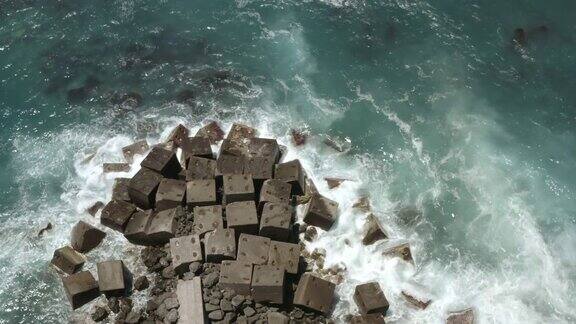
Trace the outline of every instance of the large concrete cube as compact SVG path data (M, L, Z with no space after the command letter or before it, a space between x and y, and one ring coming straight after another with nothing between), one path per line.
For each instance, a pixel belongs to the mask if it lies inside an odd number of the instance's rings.
M214 179L216 175L216 169L217 163L215 160L203 158L193 156L189 158L186 173L186 181L197 180L201 180Z
M202 237L206 233L223 227L222 206L218 205L211 206L200 206L194 207L194 232Z
M366 221L364 227L364 236L362 241L363 245L370 245L375 243L378 241L383 240L388 238L388 235L378 219L375 215L371 213L367 216Z
M50 263L62 271L68 274L72 274L80 270L83 266L86 260L84 256L69 246L65 246L54 251L53 257Z
M248 140L244 139L224 139L220 147L219 155L222 156L230 155L231 156L241 156L246 157L249 155L248 150Z
M177 284L176 293L178 301L180 306L178 310L179 316L178 323L185 324L203 324L208 323L205 317L202 288L202 282L200 277L195 277L191 280L179 280Z
M369 314L365 315L356 315L351 318L351 324L385 324L385 320L383 315L381 314Z
M304 170L299 160L293 160L288 162L282 163L277 165L275 169L275 173L274 178L280 180L287 182L292 184L292 195L301 195L305 192L306 188L306 175Z
M211 122L204 126L198 130L195 136L198 137L204 137L209 139L211 143L211 144L215 144L220 141L224 138L224 132L220 126L216 121L211 121Z
M160 147L153 147L146 157L141 163L141 166L150 169L159 173L166 177L172 178L176 178L181 169L181 165L173 151L167 150Z
M172 208L178 207L183 205L186 197L186 181L181 180L169 179L162 179L159 185L156 195L156 210L159 211Z
M254 184L251 175L241 174L227 174L223 176L223 201L227 204L232 202L254 200Z
M287 241L291 232L292 211L293 212L292 206L285 203L274 203L270 202L265 204L262 210L262 214L260 224L260 228L259 232L260 236L264 236L277 241Z
M114 178L114 183L112 193L112 200L117 200L122 201L131 202L131 198L130 197L128 187L129 189L130 178L116 178L115 180Z
M227 139L245 139L254 138L257 134L257 130L253 128L243 124L237 123L233 123L233 124L230 130L227 135Z
M214 159L213 153L211 147L210 141L208 138L200 137L190 137L182 142L181 146L180 146L183 152L185 160L188 161L189 158L193 156L206 158L210 159Z
M232 289L238 294L247 296L251 294L250 287L252 279L252 275L253 267L251 263L247 262L226 260L221 263L219 284L224 288Z
M252 277L251 291L255 302L279 304L283 304L284 300L284 282L285 272L284 268L270 265L255 265Z
M114 297L127 296L130 294L132 286L132 275L121 260L115 260L111 261L105 261L97 263L97 267L99 286L100 292L104 293L108 297Z
M339 212L338 203L327 198L317 194L312 196L308 204L305 209L305 213L304 220L307 224L319 227L326 231L330 229L336 221L338 217Z
M234 229L237 235L241 233L256 234L258 233L258 216L256 208L254 201L241 201L229 203L226 207L226 212L227 226Z
M170 239L170 248L172 260L172 265L177 274L182 274L188 271L189 265L193 262L202 261L203 257L199 235L195 234Z
M170 239L174 237L177 229L177 219L181 217L185 217L185 210L181 207L178 207L153 213L150 218L146 232L146 239L150 244L157 245L168 243Z
M248 147L250 156L257 157L262 157L270 159L274 163L278 162L280 155L280 149L276 139L260 138L250 138Z
M140 208L146 210L154 207L156 193L160 183L163 178L161 174L146 168L141 168L131 179L128 186L128 190L131 201Z
M265 180L273 178L273 173L275 164L273 160L267 157L251 157L246 160L244 171L245 174L250 174L254 181L262 182Z
M135 206L128 202L112 200L104 207L101 213L101 224L119 232L123 233L125 229L127 223L132 215L136 210Z
M183 141L184 141L188 138L189 134L189 129L183 125L179 124L172 130L168 137L167 141L170 142L174 143L175 146L181 147Z
M98 246L106 236L105 232L83 221L79 221L72 229L71 234L71 246L77 251L82 253L86 253L90 251L94 248Z
M134 244L141 245L147 245L149 244L147 232L147 228L153 211L149 210L150 211L136 211L129 220L124 232L124 235L128 241Z
M122 149L123 154L125 159L128 163L132 163L135 155L142 155L146 153L149 149L149 146L146 140L141 140L134 143L124 147Z
M310 273L304 273L301 277L294 295L294 304L326 314L330 311L334 298L335 284L326 280L320 278Z
M220 155L217 160L217 164L216 175L217 177L221 177L226 174L243 174L244 172L246 161L244 156Z
M208 262L213 262L215 263L220 262L223 260L230 260L235 259L236 255L236 244L235 233L233 229L218 229L207 233L205 237L205 260Z
M214 178L209 180L194 180L187 182L186 197L186 201L189 208L197 206L201 206L212 205L216 204L217 199L216 194L216 184Z
M297 274L299 265L300 255L301 250L300 245L286 242L271 241L269 252L268 264L279 267L283 267L287 273L293 274Z
M77 309L95 299L99 297L100 293L98 283L89 271L82 271L66 277L62 277L62 281L66 295L73 309Z
M246 234L240 234L238 245L238 251L237 260L254 264L266 264L268 260L271 239L259 236Z
M380 286L377 282L368 282L370 283L361 284L356 286L354 295L354 299L359 310L362 315L377 313L385 314L389 307L389 304Z
M260 209L266 202L282 203L286 204L290 203L291 188L291 184L282 180L274 179L269 179L264 182L261 189L259 199L260 205Z

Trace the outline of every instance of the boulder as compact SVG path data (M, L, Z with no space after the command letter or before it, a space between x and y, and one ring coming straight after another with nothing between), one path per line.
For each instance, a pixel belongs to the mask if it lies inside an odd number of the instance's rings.
M156 200L155 205L157 211L178 207L183 205L186 197L186 181L181 180L169 179L162 179L157 190L156 195Z
M189 137L182 142L180 146L183 152L185 161L188 161L190 157L195 156L209 159L213 159L214 155L211 148L210 139L203 137Z
M306 175L304 170L299 160L292 160L292 161L281 163L277 165L276 164L274 178L280 180L287 182L292 184L292 195L304 195L306 188Z
M431 302L431 300L426 298L422 298L419 296L414 296L410 293L403 290L401 293L402 297L409 303L414 306L421 309L426 309L429 305Z
M249 126L237 123L233 123L233 124L229 132L228 131L227 139L245 139L254 138L257 134L257 130Z
M50 263L62 271L68 274L72 274L80 270L83 266L86 260L84 256L69 246L65 246L54 251L53 257Z
M179 124L172 130L168 137L166 141L169 142L173 142L175 146L181 147L182 142L186 140L188 138L189 134L189 130L184 125L180 124Z
M167 244L171 238L175 237L177 225L177 219L182 216L185 212L182 207L175 208L153 213L150 218L146 231L146 240L148 244L157 245Z
M193 156L188 159L187 169L185 173L186 181L197 180L205 180L214 179L216 175L217 162L214 160Z
M103 166L103 173L107 173L124 172L129 172L130 170L130 165L127 163L104 163Z
M270 179L263 182L259 197L260 208L262 208L265 203L269 202L286 204L290 204L290 197L292 188L291 184L286 182L282 180L274 179Z
M216 177L223 177L226 173L227 175L238 174L243 174L245 167L246 161L246 157L242 156L221 155L217 159Z
M278 203L268 202L263 207L262 211L259 234L262 236L278 241L287 241L291 233L292 225L291 221L293 212L292 206L284 203Z
M206 232L209 232L219 228L223 228L222 205L214 205L212 206L198 206L193 208L194 216L194 232L202 237Z
M140 208L146 210L154 207L156 193L160 183L163 178L162 175L152 170L146 168L142 168L129 180L128 189L129 197L134 204Z
M183 274L189 270L189 265L193 262L197 262L203 260L200 238L196 233L192 235L184 236L170 239L170 248L172 260L172 267L177 274Z
M331 189L338 187L345 181L347 181L347 179L332 177L325 177L324 179L326 182L330 190Z
M283 267L287 273L293 274L297 274L298 270L300 255L300 245L291 243L281 242L275 241L271 241L269 252L268 260L268 264L279 267Z
M223 176L223 202L226 204L239 201L245 201L254 200L254 184L251 175L243 174L227 174Z
M141 211L139 210L134 213L128 222L124 231L124 235L128 241L134 244L141 245L148 245L149 243L147 239L147 229L152 211Z
M92 320L95 322L100 322L105 320L109 315L109 313L107 309L103 307L99 306L96 306L91 315Z
M112 192L112 200L116 200L120 201L131 202L131 200L128 189L130 181L130 178L115 178L113 187Z
M147 277L148 276L142 275L144 276L137 277L134 282L134 289L138 291L141 291L147 289L149 286L149 281Z
M405 261L413 263L413 259L409 243L401 241L390 241L382 246L382 255L393 257L399 257Z
M77 251L82 253L86 253L90 251L99 245L106 236L105 232L104 232L93 226L83 221L79 221L72 229L71 234L71 246Z
M196 206L200 206L215 205L217 200L216 193L216 183L214 179L209 179L205 180L192 180L187 182L186 191L186 202L189 208L192 208Z
M140 165L144 168L147 168L156 172L157 172L165 177L172 178L176 178L181 169L181 165L173 151L168 150L158 147L153 147L152 149L141 163Z
M91 273L88 271L82 271L62 278L62 282L68 299L73 309L76 309L99 297L100 294L98 284Z
M223 260L230 260L236 258L236 242L235 233L234 229L217 229L213 231L206 234L205 239L205 261L210 262L217 263Z
M300 146L305 144L307 139L307 133L303 131L295 129L292 129L291 132L292 140L292 144L293 142L294 146Z
M248 142L248 154L252 157L261 157L269 159L273 163L279 162L280 154L280 149L276 139L262 138L251 138Z
M103 202L99 201L97 201L86 210L92 217L96 216L97 212L105 206L105 205Z

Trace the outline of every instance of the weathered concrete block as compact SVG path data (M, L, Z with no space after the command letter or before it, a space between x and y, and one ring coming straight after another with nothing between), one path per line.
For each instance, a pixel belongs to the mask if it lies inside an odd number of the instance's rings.
M114 178L114 183L112 193L112 200L118 200L122 201L131 202L131 199L129 194L128 187L130 182L130 178L116 178L115 180Z
M135 155L142 155L146 153L149 149L149 146L146 140L140 140L130 145L123 147L122 150L125 159L128 163L132 163Z
M224 139L220 147L219 155L222 156L228 155L235 156L249 157L248 144L248 140L244 139Z
M218 229L222 229L223 227L222 206L218 205L211 206L201 206L194 207L194 229L195 233L201 236L208 232Z
M193 156L189 158L186 173L186 181L197 180L202 180L213 179L216 175L216 171L217 163L215 160L203 158Z
M205 260L208 262L220 262L223 260L230 260L236 258L236 244L235 233L233 229L218 229L207 233L205 237Z
M124 235L128 241L134 244L141 245L149 245L148 239L147 232L146 232L152 212L151 210L148 211L136 211L129 220L124 232Z
M292 184L292 195L301 195L305 192L306 188L306 174L299 160L293 160L288 162L287 162L276 165L274 179L282 180L291 184Z
M226 174L243 174L245 167L246 162L245 157L241 156L224 155L220 155L217 160L216 176L221 177Z
M172 130L167 139L167 142L173 142L176 146L180 147L183 141L184 141L188 138L189 134L189 129L184 126L185 125L179 124Z
M267 323L270 324L289 324L290 320L289 317L281 313L277 312L268 312L267 315Z
M53 257L50 263L62 271L68 274L72 274L80 270L83 266L86 260L84 256L69 246L65 246L54 251Z
M244 262L238 261L230 261L226 260L222 262L220 270L220 276L219 283L222 287L234 290L236 294L249 296L251 292L250 290L250 286L252 279L252 274L253 268L251 263Z
M130 170L130 165L127 163L103 163L103 173L125 172L131 171Z
M319 227L326 231L330 229L337 220L339 211L338 207L338 203L320 195L313 195L305 209L305 213L304 220L307 224Z
M224 138L224 132L220 126L216 121L211 121L211 122L199 129L195 136L198 137L204 137L209 139L211 143L211 144L215 144L220 141Z
M112 200L104 207L101 213L101 224L119 232L123 233L126 225L128 221L132 215L136 210L135 206L128 202Z
M151 151L141 163L141 166L157 172L161 174L166 177L172 178L176 178L176 177L182 168L176 156L175 152L158 147L153 147Z
M230 139L246 139L255 137L257 134L257 130L253 128L243 124L237 123L233 123L229 132L228 133L227 138Z
M240 261L249 262L253 264L267 264L268 258L271 241L269 238L262 237L254 235L244 234L240 234L238 246L238 251L237 260Z
M71 234L71 246L77 251L82 253L86 253L97 247L106 236L105 232L104 232L93 226L83 221L79 221L72 229Z
M190 137L184 140L180 146L184 154L184 158L188 161L190 157L194 156L199 157L207 158L212 160L214 157L211 147L210 141L208 138L200 137Z
M369 314L367 315L357 315L353 316L351 320L351 324L385 324L385 320L383 315L381 314Z
M357 305L359 310L362 315L378 313L386 315L385 314L389 308L389 304L380 286L377 282L371 282L363 284L356 286L354 295L353 297Z
M268 180L264 181L260 193L260 207L262 207L265 203L270 202L288 204L290 203L291 184L281 180L273 179Z
M285 281L284 278L285 272L284 268L270 265L255 265L254 268L252 278L251 291L255 302L263 302L277 304L282 304L284 301L284 285Z
M362 241L363 245L370 245L375 243L380 240L387 239L388 237L387 233L374 214L369 214L366 219L364 227L364 236Z
M182 206L157 212L151 214L148 226L146 230L146 240L151 244L158 245L168 243L170 239L175 236L177 225L177 219L184 216L185 212Z
M132 287L132 275L121 260L114 260L112 261L106 261L97 263L97 268L100 292L104 293L108 297L114 297L127 296L130 294Z
M446 324L474 324L474 311L471 307L467 309L450 313L448 317L447 316Z
M299 282L294 295L294 304L308 308L322 313L327 314L331 308L334 296L335 285L333 283L315 276L311 273L304 273Z
M142 168L130 179L128 186L128 191L131 201L137 206L143 209L152 209L154 206L157 189L160 183L163 178L161 174L146 168Z
M227 174L223 176L223 190L224 194L223 199L226 204L233 202L242 201L254 200L254 186L252 178L250 175L242 174Z
M254 181L262 181L273 178L273 174L275 163L271 158L265 157L260 157L256 156L258 157L253 157L247 158L244 170L244 174L250 174Z
M178 323L185 324L203 324L207 323L204 312L204 308L201 277L195 277L191 280L184 281L182 280L178 280L176 291L177 298L180 306L178 310L179 318Z
M226 207L226 214L227 224L229 228L233 228L238 236L241 233L258 234L258 216L256 208L254 201L240 201L229 203Z
M275 163L279 161L280 155L280 149L276 139L260 138L250 138L248 145L248 151L250 156L255 157L264 157L269 159Z
M169 179L162 179L159 185L156 195L156 210L159 211L172 208L183 205L186 197L186 181L181 180Z
M414 262L411 251L410 246L408 242L400 241L388 241L382 247L382 255L387 256L394 257L398 257L404 260L404 261L413 263Z
M298 269L300 257L300 245L291 243L281 242L275 241L271 241L271 243L269 251L268 264L279 267L283 267L287 273L294 274L298 274Z
M216 204L217 199L216 194L216 184L214 178L209 180L194 180L187 182L186 200L188 207L201 206L212 205Z
M66 277L62 277L62 281L66 295L73 309L77 309L95 299L99 297L100 293L98 285L92 274L88 271L82 271Z
M426 309L432 301L428 298L426 298L420 295L420 296L413 294L415 293L408 292L403 290L401 293L402 297L409 303L414 306L421 309Z
M172 261L172 266L176 273L181 274L188 271L189 265L193 262L202 261L203 257L199 235L196 234L170 239L170 246Z
M260 225L260 231L259 229L260 236L264 236L276 241L287 241L291 232L292 208L290 205L283 203L273 203L269 202L264 205Z

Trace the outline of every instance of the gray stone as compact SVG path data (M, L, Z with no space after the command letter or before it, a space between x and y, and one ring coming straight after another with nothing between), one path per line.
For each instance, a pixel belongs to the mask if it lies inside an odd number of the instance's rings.
M317 231L316 227L312 226L307 226L305 232L304 239L310 242L316 239L318 235L318 231Z
M106 308L100 306L96 306L93 311L91 315L92 320L95 322L100 322L104 320L109 316L109 312L106 309Z
M389 304L380 286L377 282L371 282L363 284L356 286L354 295L354 299L359 310L362 315L378 313L385 315L389 307Z
M141 319L141 315L138 311L132 310L127 315L124 321L124 323L129 324L135 324L139 323Z
M219 273L215 272L212 272L205 276L204 277L202 281L203 286L209 288L213 286L218 282L219 278Z
M147 211L143 211L137 210L132 216L128 222L124 231L124 235L128 241L134 244L141 245L145 245L149 244L147 233L146 231L152 214L151 210Z
M146 168L141 168L130 180L128 186L128 192L131 200L135 205L144 210L151 209L154 207L156 193L159 185L163 177L161 174Z
M232 312L234 311L234 307L232 306L231 302L225 299L222 299L220 302L220 309L225 312Z
M245 300L245 297L242 295L235 295L231 300L231 304L235 307L237 308L243 304Z
M97 212L105 206L104 202L98 201L96 202L86 210L92 217L96 216Z
M140 164L143 168L147 168L151 170L155 171L159 173L165 177L176 178L178 174L182 168L174 152L158 147L153 147L152 149L146 157Z
M167 309L170 310L179 307L180 304L179 303L177 298L175 297L169 297L164 300L164 304L165 304Z
M254 268L251 287L251 290L254 301L261 303L263 302L277 304L283 304L284 300L284 276L285 272L284 268L270 265L256 265Z
M181 146L184 156L184 160L188 161L190 157L194 156L212 159L213 157L213 153L211 148L210 139L203 137L189 137L182 142Z
M72 229L71 234L71 244L73 248L77 251L82 253L86 253L90 251L99 245L105 237L106 235L104 232L89 224L83 221L79 221Z
M166 314L165 319L167 321L170 323L175 323L178 321L179 317L179 315L178 310L174 309L172 309Z
M243 311L244 315L249 317L255 315L256 313L256 311L251 307L245 307Z
M179 319L182 324L201 324L206 323L204 314L202 290L202 283L200 277L196 277L188 281L179 280L177 286L176 293L180 305L179 312Z
M210 320L215 321L222 320L224 317L224 312L220 310L216 310L209 313L208 316Z
M246 125L241 124L237 123L233 123L233 124L226 138L229 139L246 139L253 138L257 135L257 131L253 128Z
M260 192L260 206L262 207L265 203L270 202L286 204L290 203L291 184L285 181L276 179L269 179L264 182Z
M275 164L273 160L267 157L261 157L255 156L257 157L248 157L245 161L244 173L251 175L254 181L263 181L272 178Z
M267 264L271 240L268 238L253 235L245 234L241 234L239 238L237 260L254 264Z
M197 206L216 205L216 185L214 179L208 179L206 180L194 180L187 182L186 200L187 204L190 208Z
M135 290L139 291L147 289L149 286L149 282L148 278L144 275L135 279L134 284L134 286Z
M163 278L167 279L171 279L175 277L175 272L174 268L170 265L163 269L161 273Z
M288 324L289 322L289 318L285 315L281 313L277 312L269 312L267 315L267 323L270 324Z
M219 282L221 287L233 290L239 295L250 295L250 286L252 279L252 264L247 262L235 261L228 261L226 260L222 262L220 273L220 278Z
M200 262L192 262L189 266L189 271L194 274L198 274L198 273L202 266L202 263Z
M326 231L330 229L336 221L338 217L339 208L338 207L338 203L320 195L313 195L310 200L310 201L306 207L304 214L304 220L307 224L319 227Z
M208 138L212 144L215 144L220 141L224 138L224 132L220 126L216 121L212 121L200 129L199 129L195 136Z
M105 206L101 213L101 224L119 232L123 233L127 224L129 220L132 215L136 210L135 206L129 203L122 201L112 200Z
M233 228L237 236L239 233L258 234L258 216L255 203L254 201L240 201L236 202L232 202L227 204L226 208L226 212L227 222L228 228Z
M188 138L189 134L189 129L184 126L185 125L179 124L171 131L167 139L167 142L173 142L175 146L181 147L182 142L186 140Z
M181 180L169 179L162 179L157 190L155 208L157 212L163 210L177 207L183 205L186 197L186 181Z
M69 246L65 246L54 251L52 259L50 263L60 270L68 274L72 274L75 273L81 269L86 261L84 256L73 249Z
M246 157L242 156L224 155L220 155L217 160L216 176L221 177L228 174L243 174L245 167L246 161Z
M248 142L248 152L250 156L255 157L263 157L269 159L274 163L278 162L280 155L280 149L276 139L262 138L250 138Z
M97 298L100 294L98 288L98 284L92 275L89 271L82 271L62 278L62 282L68 299L73 309L76 309Z
M290 205L282 203L275 203L269 202L264 205L261 218L259 234L273 240L282 241L287 241L291 232L291 223L293 210Z
M114 178L114 183L112 191L112 200L117 200L122 201L131 202L131 200L128 187L129 187L130 178L116 178L115 180Z

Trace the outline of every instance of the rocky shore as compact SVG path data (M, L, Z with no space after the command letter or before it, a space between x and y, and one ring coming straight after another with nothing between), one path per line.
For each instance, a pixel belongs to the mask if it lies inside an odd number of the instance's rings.
M72 308L90 307L91 320L95 322L132 323L352 323L383 323L390 304L378 282L366 282L356 286L353 297L359 312L342 318L332 318L331 311L337 300L335 288L345 279L345 267L324 267L326 252L321 249L307 249L307 243L315 240L319 230L329 231L338 220L341 206L320 193L298 160L285 161L286 149L274 139L258 137L258 130L242 124L234 124L226 134L216 121L209 122L193 136L185 125L178 125L163 143L151 146L144 139L122 149L126 163L104 163L103 173L127 172L136 155L145 156L137 173L131 178L116 178L111 199L108 203L97 202L86 212L100 219L100 224L124 236L128 242L141 247L140 260L148 272L135 277L130 269L135 267L122 260L109 260L96 263L96 275L82 268L89 257L89 252L107 238L104 230L80 220L72 229L69 245L56 250L51 263L61 274L64 290ZM414 262L409 243L390 240L385 228L372 213L369 198L361 197L352 207L366 214L364 236L359 238L365 246L383 242L381 255L399 258L406 262ZM473 309L447 314L446 322L450 324L466 324L475 322ZM409 304L424 310L432 300L403 291L402 295ZM294 130L292 136L294 145L305 145L308 134ZM145 306L136 306L131 297L135 291L147 293ZM326 178L329 188L335 188L348 179ZM326 145L340 150L341 146L327 140ZM104 295L105 303L92 302ZM220 147L216 155L213 147Z

